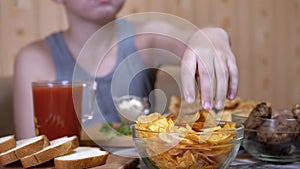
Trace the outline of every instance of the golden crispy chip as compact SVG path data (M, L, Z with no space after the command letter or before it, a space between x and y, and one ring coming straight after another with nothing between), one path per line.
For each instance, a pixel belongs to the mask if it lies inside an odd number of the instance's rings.
M224 124L224 126L219 130L232 130L236 129L236 123L234 122L228 122Z
M178 126L173 126L168 129L170 129L169 132L176 133L180 135L178 136L184 137L193 130L192 129L189 125L186 125L186 127Z
M168 107L170 114L176 115L177 116L179 111L181 102L181 98L180 98L177 96L171 96L170 100L169 109Z
M161 158L166 159L174 164L178 164L178 163L175 159L175 158L170 155L170 154L166 152L161 154Z
M180 144L187 145L192 145L195 143L193 141L185 138L182 138Z
M212 149L212 147L206 143L201 143L203 144L196 144L190 147L185 148L188 149L193 149L201 151L200 150L202 151L200 152L204 151L211 151Z
M241 98L240 97L236 97L236 98L232 100L228 99L226 99L224 105L224 109L233 109L237 107L241 101Z
M173 120L177 121L175 123L179 125L182 124L189 124L191 125L195 123L200 117L201 116L199 112L195 112L197 113L187 114L181 114L176 117L177 118Z
M170 149L168 152L170 155L175 156L183 154L185 151L183 149L179 149L173 148L174 149Z
M216 162L209 158L206 154L198 152L197 155L201 157L209 164L216 164Z
M223 154L230 153L232 146L233 145L228 144L228 145L220 147L216 147L212 146L208 147L211 149L209 150L202 150L201 152L205 154L206 156L211 157L215 157Z
M202 122L204 123L204 127L202 128L208 128L217 126L216 125L216 120L214 116L208 111L204 110L203 110L201 111L200 112L200 117L197 122Z
M194 123L192 127L193 130L198 131L202 131L200 130L204 128L204 122L196 122L198 123Z
M229 137L231 136L229 135L216 134L212 134L207 140L207 142L214 145L223 143L224 141L222 140L226 140L228 136Z
M154 121L160 118L161 116L161 114L154 112L156 113L151 113L151 114L147 116L148 115L142 115L137 118L137 123L149 123Z
M151 161L152 160L155 164L156 166L162 169L176 168L176 167L178 164L176 160L176 157L172 157L170 154L166 153L161 153L163 154L160 154L156 156L149 157Z
M158 119L154 121L152 121L149 127L150 130L156 132L166 132L169 126L168 120L165 118L161 118L159 119Z
M200 135L196 134L196 132L191 132L186 135L186 139L192 140L193 142L198 143L199 141L199 137L198 136Z
M178 165L179 168L190 168L193 164L197 163L196 159L195 158L191 152L189 151L191 150L187 150L187 152L186 150L182 157L178 156L176 158Z
M158 135L161 140L165 142L170 144L174 142L178 143L179 142L180 138L179 139L179 134L175 133L170 133L162 132L164 133L159 133L159 135ZM178 141L176 141L177 139Z
M219 126L213 126L215 127L205 128L201 129L201 131L209 133L209 132L213 133L212 132L220 130L222 128Z

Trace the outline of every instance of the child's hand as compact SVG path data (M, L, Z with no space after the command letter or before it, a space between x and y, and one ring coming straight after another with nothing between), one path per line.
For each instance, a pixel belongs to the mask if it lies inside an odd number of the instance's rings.
M235 57L231 50L228 35L223 29L217 28L206 28L200 30L193 35L190 40L187 48L185 51L182 62L182 79L183 91L186 101L190 102L194 102L196 93L198 93L195 88L195 77L199 76L199 81L198 83L200 90L203 109L211 109L214 104L216 109L223 109L226 96L230 99L234 99L236 95L238 86L238 72Z

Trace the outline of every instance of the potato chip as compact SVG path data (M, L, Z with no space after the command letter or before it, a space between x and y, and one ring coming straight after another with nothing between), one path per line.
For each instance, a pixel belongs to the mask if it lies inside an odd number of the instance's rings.
M201 154L200 152L196 154L201 157L209 164L216 164L216 162L210 159L206 154L202 153Z
M212 127L216 126L216 121L214 117L210 112L205 110L201 110L200 112L200 116L198 120L202 122L205 122L207 127Z
M151 113L151 114L147 116L148 115L142 115L137 118L137 123L149 123L154 121L160 118L161 116L161 114L159 113Z
M201 152L205 154L206 156L211 157L215 157L220 155L225 154L230 152L232 147L231 145L227 145L221 148L214 147L210 147L210 150L202 150Z
M193 125L200 117L201 116L199 112L195 112L197 113L187 114L179 114L179 116L175 117L177 118L173 120L177 121L175 123L179 125L181 124L185 124L183 125L188 124Z
M192 127L193 130L198 131L199 131L204 128L204 122L196 122L198 123L194 123Z
M167 133L163 132L165 133L159 133L159 135L158 135L161 140L167 143L171 144L172 142L179 142L179 135L180 134L174 133ZM177 140L178 140L178 141L175 141Z
M234 122L228 122L224 124L224 126L219 130L232 130L236 129L236 123Z
M204 128L200 130L207 133L214 133L212 132L217 131L221 129L221 127L219 126L214 126L216 127Z
M178 165L179 168L190 168L190 166L191 166L195 163L197 163L195 158L191 152L189 151L191 150L187 150L187 152L186 150L182 157L178 156L176 158Z
M175 156L182 154L185 152L184 150L180 149L172 148L174 149L170 149L168 152L170 155Z

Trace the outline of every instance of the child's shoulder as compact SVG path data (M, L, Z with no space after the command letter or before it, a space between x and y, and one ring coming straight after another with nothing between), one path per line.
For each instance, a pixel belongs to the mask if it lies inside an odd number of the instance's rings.
M16 60L28 59L33 58L31 59L43 58L40 56L48 56L50 55L50 51L49 50L45 39L39 39L41 40L37 40L31 43L30 43L19 50L19 51L16 57Z

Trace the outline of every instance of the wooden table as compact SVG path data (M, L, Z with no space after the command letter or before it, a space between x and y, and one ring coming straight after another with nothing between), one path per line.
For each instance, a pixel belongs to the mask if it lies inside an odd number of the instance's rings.
M137 158L129 158L118 156L111 154L108 158L105 164L101 166L90 168L93 169L133 169L131 168L135 169L140 164L140 160ZM43 169L55 169L53 160L32 168ZM0 166L0 169L22 169L22 166L20 162L15 162L4 167Z

